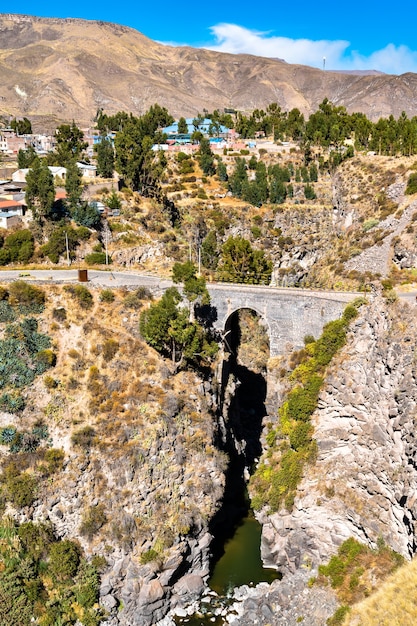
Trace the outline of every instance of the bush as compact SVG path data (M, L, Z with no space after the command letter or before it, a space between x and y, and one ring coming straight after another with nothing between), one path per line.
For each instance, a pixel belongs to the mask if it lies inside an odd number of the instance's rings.
M63 463L65 456L64 451L61 449L49 448L45 453L44 459L47 464L49 474L53 474L62 468Z
M81 551L79 547L75 542L68 540L63 540L52 545L49 554L49 571L59 580L68 579L74 576L77 572L80 562Z
M64 290L72 294L76 299L80 307L84 309L90 309L93 305L93 297L91 293L85 286L81 285L69 285L64 287Z
M86 255L85 260L88 265L103 265L107 263L111 263L111 259L108 257L106 259L106 253L104 252L93 252L93 253Z
M90 426L86 426L81 429L73 433L71 437L71 441L74 446L78 446L86 450L87 450L93 445L96 434L95 430Z
M142 286L134 291L127 294L123 301L124 306L135 309L142 306L142 301L147 300L152 300L153 296L151 292L147 287Z
M115 300L115 296L112 290L108 289L105 289L101 291L99 298L101 302L110 303L111 303Z
M103 345L103 359L107 362L111 361L116 354L119 349L119 344L116 340L110 338L110 339L106 340Z
M12 504L18 507L30 506L34 501L36 497L36 492L37 484L36 479L27 473L24 472L15 476L9 476L6 480L6 485L8 497Z
M411 174L410 174L405 192L405 194L410 195L417 193L417 173L413 173Z
M156 560L158 558L159 554L157 551L152 548L141 554L140 560L141 564L147 564L151 562Z
M24 281L19 280L10 284L9 289L9 301L13 306L20 305L31 308L32 307L42 307L42 311L45 301L45 294L43 290Z
M82 517L82 521L79 530L80 534L87 537L91 540L92 538L100 529L107 521L104 505L100 504L98 505L89 507Z
M60 322L66 321L67 317L66 309L64 307L60 307L58 308L54 308L52 312L52 315L54 319Z

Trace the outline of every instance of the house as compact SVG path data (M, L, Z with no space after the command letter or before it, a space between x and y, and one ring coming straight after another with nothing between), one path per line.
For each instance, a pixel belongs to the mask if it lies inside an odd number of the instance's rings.
M0 213L4 214L13 215L23 216L25 213L25 207L22 202L14 201L15 200L1 199L0 197Z
M0 228L8 229L21 223L20 217L16 215L12 215L8 213L6 213L0 212Z
M214 123L211 119L207 118L199 121L198 125L195 126L193 122L195 118L186 118L187 129L187 133L182 135L178 133L178 121L169 126L162 129L163 133L167 134L169 139L175 139L183 141L183 142L190 141L191 136L194 131L199 131L205 136L213 136L226 138L229 133L229 129L222 125Z
M77 165L80 170L84 179L85 178L91 179L96 177L97 170L96 166L82 161L78 162L77 161Z
M18 182L22 183L26 182L26 178L28 171L29 173L29 168L23 168L13 172L12 177L13 182ZM66 171L67 171L65 167L52 166L48 166L48 168L51 172L55 180L57 178L65 180L66 176Z
M29 136L20 136L16 135L12 129L2 129L0 132L0 152L8 154L16 154L21 149L26 149L30 142Z

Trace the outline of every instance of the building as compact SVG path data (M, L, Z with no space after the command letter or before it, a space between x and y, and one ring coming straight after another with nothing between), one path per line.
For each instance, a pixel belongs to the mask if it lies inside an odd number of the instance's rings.
M26 177L29 171L29 168L25 168L14 171L12 175L12 181L16 183L16 182L25 183L26 181ZM48 168L51 172L54 178L55 179L59 178L60 179L65 180L66 176L66 171L67 171L65 167L53 166L48 166Z
M222 125L215 123L210 119L206 118L200 121L198 125L193 125L194 118L186 118L187 129L187 133L182 134L178 132L178 120L171 125L162 129L162 132L168 135L168 139L174 139L180 143L186 143L191 141L191 136L195 131L200 132L207 137L212 136L216 137L227 138L229 133L229 129Z
M25 214L25 206L23 202L16 201L12 200L2 199L0 197L0 213L4 214L22 216Z
M20 218L18 215L14 215L7 213L0 212L0 228L7 229L11 228L11 227L19 225L21 222Z

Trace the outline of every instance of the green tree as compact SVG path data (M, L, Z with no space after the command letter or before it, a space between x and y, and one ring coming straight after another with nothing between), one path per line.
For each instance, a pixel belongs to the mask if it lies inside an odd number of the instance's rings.
M101 216L97 208L97 203L80 202L78 206L73 210L71 215L73 219L78 225L96 229L100 227L101 221Z
M81 551L79 545L70 540L63 540L52 544L50 549L49 558L49 570L56 579L61 580L68 580L76 575L80 562Z
M27 206L32 212L34 220L40 222L51 217L52 209L55 198L55 191L53 177L45 161L41 160L37 157L34 160L31 168L26 177L26 200Z
M64 124L58 127L56 131L56 151L54 157L54 161L59 165L65 167L72 161L77 161L81 159L84 151L88 145L84 140L83 132L77 127L74 121L70 124Z
M220 181L227 182L228 178L227 168L224 162L220 159L219 159L217 167L217 174L219 178Z
M217 239L215 231L210 231L204 239L203 239L201 247L201 260L203 267L212 270L216 269L218 262L218 252Z
M30 168L37 155L35 150L32 146L28 146L25 150L19 149L17 157L18 168L21 169Z
M235 169L229 178L228 185L230 190L234 196L238 197L242 197L242 193L244 184L248 180L245 159L237 157L236 162Z
M100 143L96 145L97 168L97 175L106 178L113 178L114 165L115 161L114 154L114 148L112 143L109 139L103 138Z
M272 262L266 258L263 251L253 249L249 241L239 236L235 237L229 237L223 246L217 273L218 278L223 281L254 284L269 284L272 271Z
M197 267L190 261L183 263L175 263L173 267L173 281L176 283L183 283L183 291L190 304L190 320L194 319L194 305L197 301L201 304L206 305L210 303L210 297L206 287L205 279L197 276Z
M27 229L21 229L7 236L4 242L3 250L8 252L11 262L28 262L34 254L34 238L32 232Z
M188 132L188 126L185 118L181 116L178 122L178 133L181 134L187 134Z
M82 173L75 160L72 160L67 162L67 170L65 182L65 188L67 196L66 204L72 217L76 212L80 205L83 191L82 180Z
M216 172L216 168L214 162L213 153L211 149L209 140L203 137L200 142L200 165L202 170L205 175L212 175Z
M111 193L107 198L106 203L107 207L112 210L120 210L121 208L121 201L116 191L113 189Z
M32 128L30 120L28 118L24 117L23 119L19 120L15 119L11 121L10 126L15 132L18 135L32 134Z

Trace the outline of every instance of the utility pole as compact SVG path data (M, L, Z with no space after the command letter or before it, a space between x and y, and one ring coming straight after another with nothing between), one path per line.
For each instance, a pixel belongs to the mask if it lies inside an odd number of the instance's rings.
M70 260L69 251L68 236L67 231L65 231L65 235L66 251L67 261L67 265L70 266L71 262Z

